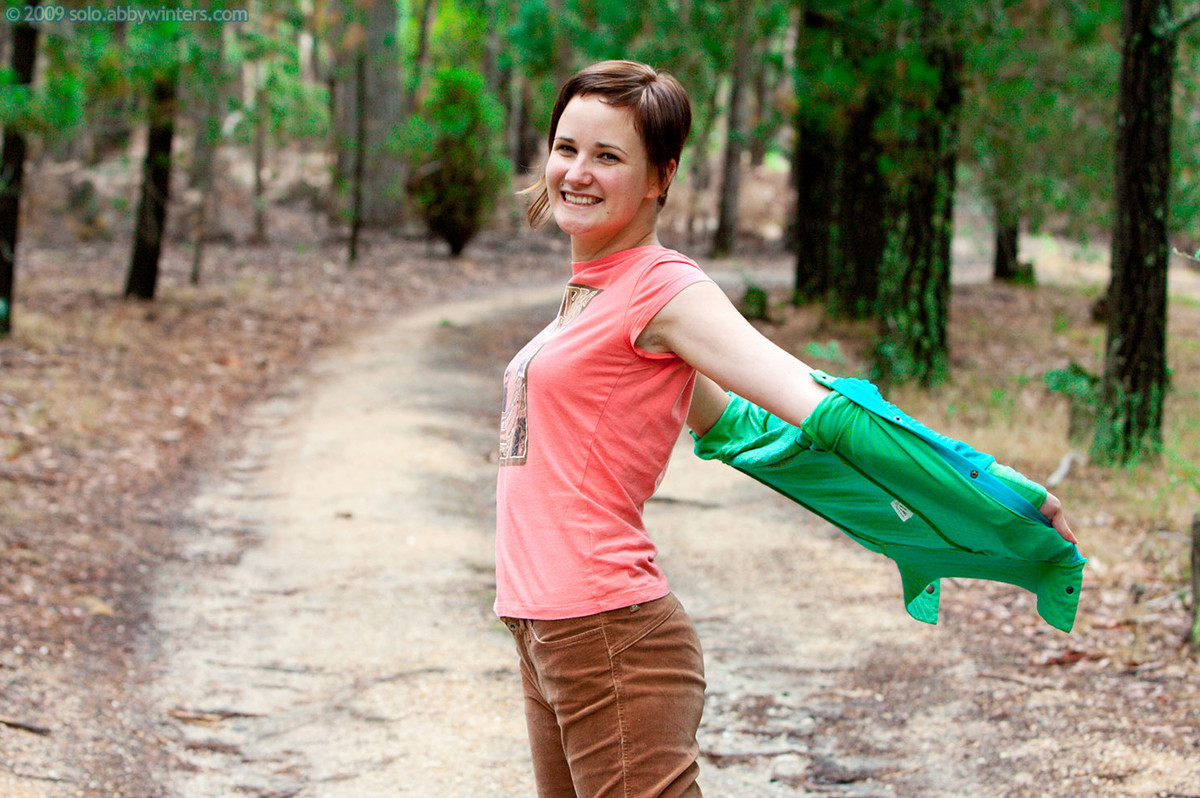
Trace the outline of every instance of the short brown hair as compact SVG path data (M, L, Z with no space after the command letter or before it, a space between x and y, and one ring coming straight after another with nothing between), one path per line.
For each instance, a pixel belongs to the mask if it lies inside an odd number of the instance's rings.
M573 97L595 95L608 105L632 109L635 129L643 140L650 164L657 168L660 182L666 185L671 177L671 163L678 165L682 149L690 130L691 110L687 93L679 82L668 73L658 72L646 64L624 60L611 60L594 64L579 71L562 86L552 111L548 139L548 150L553 147L559 121L567 105ZM535 228L545 224L549 215L549 199L544 176L535 184L520 193L536 195L527 212L528 223ZM658 199L658 208L665 203L667 191L665 187Z

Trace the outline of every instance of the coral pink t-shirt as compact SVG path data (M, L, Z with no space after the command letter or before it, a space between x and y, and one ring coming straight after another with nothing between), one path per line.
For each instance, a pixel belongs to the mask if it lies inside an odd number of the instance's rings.
M575 264L556 318L518 353L505 371L498 484L496 555L497 579L496 614L507 617L557 619L584 616L662 597L668 592L667 579L655 561L656 550L643 525L643 506L660 482L687 415L696 371L675 355L650 353L636 347L636 339L655 314L683 288L708 279L693 261L667 248L646 246Z

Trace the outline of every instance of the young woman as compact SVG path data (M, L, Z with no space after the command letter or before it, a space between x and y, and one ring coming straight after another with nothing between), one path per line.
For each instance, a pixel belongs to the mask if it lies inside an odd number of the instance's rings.
M587 67L563 85L551 116L548 160L528 215L533 226L552 218L571 239L572 273L556 318L518 353L506 371L498 487L496 611L513 633L519 653L529 734L539 795L587 798L699 796L697 738L705 686L701 647L693 623L672 594L642 520L643 504L658 486L684 423L701 435L721 417L731 391L798 426L830 391L812 378L810 368L759 334L692 260L659 244L655 223L679 164L691 117L688 96L676 80L643 64L612 60ZM1069 535L1058 501L1051 495L1042 509L1064 536Z

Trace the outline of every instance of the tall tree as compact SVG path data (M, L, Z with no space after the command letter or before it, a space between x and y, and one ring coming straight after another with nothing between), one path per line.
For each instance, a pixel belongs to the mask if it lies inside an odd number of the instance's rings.
M357 62L359 51L366 49L366 108L370 110L365 119L368 167L364 176L362 205L363 223L373 227L393 225L402 217L405 176L403 158L393 145L393 136L403 125L400 54L397 36L399 20L396 0L341 0L338 26L332 37L334 56L332 99L335 131L335 183L344 189L352 184L359 109L357 103ZM339 197L339 207L345 207L345 195Z
M358 109L356 116L356 127L354 161L352 177L348 262L352 265L357 261L361 233L363 226L363 187L367 144L365 119L366 101L366 52L359 52L356 67L356 94Z
M796 208L788 230L790 246L795 254L793 302L826 299L834 280L833 260L837 226L836 203L839 167L840 131L835 129L835 115L829 112L830 104L818 97L814 76L819 68L830 68L829 46L831 39L824 27L825 19L809 13L803 7L797 15L793 65L796 99L793 117L794 145L792 164L792 183L796 193ZM810 57L822 49L822 55Z
M430 72L431 52L430 44L434 24L437 18L438 4L437 0L423 0L423 4L417 3L413 9L416 17L418 38L409 81L406 86L402 112L406 121L422 102L426 81Z
M793 126L798 139L792 164L798 204L791 230L796 251L795 299L822 298L833 315L861 318L875 314L880 262L886 240L888 188L883 175L885 152L878 134L895 74L903 72L885 39L895 37L896 22L888 20L880 7L808 3L801 11L796 47L796 102L800 112Z
M195 27L195 43L191 60L189 83L192 89L192 97L196 105L193 156L188 175L190 184L199 191L199 202L193 234L193 256L189 282L193 285L199 285L208 232L213 221L217 154L222 138L221 104L226 84L224 50L224 39L220 25L200 21ZM208 8L224 6L219 0L207 0Z
M881 164L885 154L876 133L884 106L884 88L872 73L863 74L861 92L844 111L846 117L845 130L840 142L841 177L838 184L837 205L837 265L831 285L829 306L838 315L864 319L875 313L879 288L880 266L886 242L889 189L885 182Z
M1004 197L993 197L994 225L995 230L992 277L995 281L1006 282L1020 282L1032 278L1028 266L1022 266L1019 257L1020 226L1021 222L1019 213Z
M941 8L934 0L920 0L917 5L917 51L913 63L925 67L911 86L910 101L929 96L933 101L924 106L919 103L914 138L905 147L904 181L893 195L893 224L882 264L880 307L880 336L876 351L875 366L879 379L885 382L919 381L924 386L939 384L948 375L948 319L954 196L956 180L959 111L961 104L961 53Z
M715 257L723 257L732 254L736 237L742 168L742 158L746 142L746 103L754 51L752 35L755 16L746 3L735 3L736 11L737 36L729 81L730 91L726 111L726 133L720 191L718 201L718 218L711 251Z
M26 142L20 125L10 119L4 126L3 144L0 150L0 338L11 333L16 269L16 261L19 227L19 215L26 151ZM17 85L26 87L32 85L37 47L37 28L19 21L12 29L11 62ZM31 0L29 7L37 7L40 0Z
M791 233L796 258L793 300L824 299L833 283L833 235L835 228L835 204L830 200L836 194L838 162L831 156L837 150L837 139L821 122L806 118L802 111L797 114L794 174L797 194L796 211Z
M1157 454L1162 444L1162 414L1168 383L1166 354L1168 235L1171 164L1172 93L1177 34L1200 13L1197 8L1186 18L1173 19L1171 0L1124 0L1122 7L1121 59L1116 160L1116 216L1112 250L1112 275L1109 290L1109 322L1099 410L1092 454L1099 462L1122 463Z
M145 300L153 299L155 295L169 200L178 77L178 65L169 65L154 81L149 92L147 148L143 165L141 196L136 219L135 238L125 290L125 296Z

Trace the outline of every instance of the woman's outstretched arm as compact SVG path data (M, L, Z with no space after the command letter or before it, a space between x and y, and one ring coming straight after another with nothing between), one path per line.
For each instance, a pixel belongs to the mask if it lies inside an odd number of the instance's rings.
M699 371L687 423L694 432L703 436L718 420L728 401L724 391L732 391L795 426L800 426L830 390L810 377L812 368L763 336L739 313L719 287L707 282L690 285L667 303L643 330L636 343L646 351L674 353ZM1077 544L1058 498L1049 493L1040 510L1064 539Z

